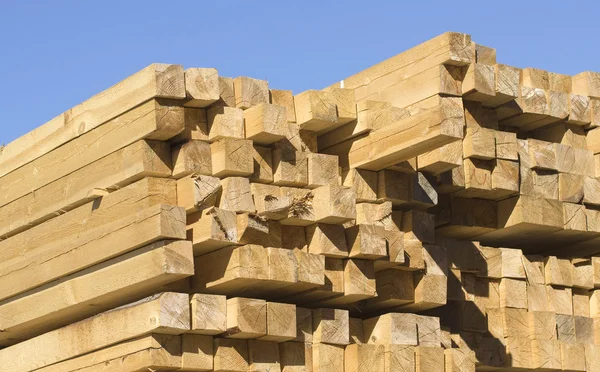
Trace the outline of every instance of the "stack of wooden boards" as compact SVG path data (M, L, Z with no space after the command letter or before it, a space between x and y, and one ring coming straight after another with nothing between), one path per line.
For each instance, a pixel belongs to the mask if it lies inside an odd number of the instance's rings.
M448 32L325 89L298 93L270 88L265 80L220 77L215 69L154 64L0 149L0 371L229 371L312 372L528 370L600 371L600 258L591 257L600 252L600 84L600 74L585 72L572 77L531 68L521 69L496 63L495 50L473 43L469 35Z

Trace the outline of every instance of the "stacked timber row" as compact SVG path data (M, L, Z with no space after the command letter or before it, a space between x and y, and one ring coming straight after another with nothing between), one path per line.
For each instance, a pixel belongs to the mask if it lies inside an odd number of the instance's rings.
M325 89L298 93L270 88L267 82L247 77L220 77L215 69L154 64L5 146L0 153L0 371L88 372L107 371L256 371L313 372L529 370L600 371L600 257L600 198L600 74L585 72L572 77L530 68L521 69L496 63L496 50L473 43L469 35L448 32Z

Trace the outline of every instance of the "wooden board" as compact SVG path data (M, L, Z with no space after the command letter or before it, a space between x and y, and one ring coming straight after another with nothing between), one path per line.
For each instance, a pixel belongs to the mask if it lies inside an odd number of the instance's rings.
M146 177L169 177L171 173L170 164L170 153L169 146L163 142L145 141L139 141L131 145L74 172L16 200L11 203L0 208L0 236L8 237L75 208L88 203L116 189L121 188Z
M50 281L75 272L161 239L185 239L185 213L182 208L166 205L154 205L129 216L80 234L61 242L50 241L48 246L34 246L24 255L14 251L14 258L3 262L2 268L3 280L13 280L19 284L12 287L3 287L4 298L11 295L39 286Z
M28 164L0 178L0 207L9 203L71 173L143 138L165 140L175 135L183 130L183 110L175 106L162 106L153 100L112 120L96 130L87 133L42 156Z
M366 137L348 141L324 150L328 154L339 155L341 168L356 168L372 170L379 170L384 168L412 158L462 138L464 123L464 112L462 106L462 99L446 97L440 99L439 106L400 120L370 134Z
M167 292L162 294L147 298L136 303L130 304L69 325L28 340L7 348L0 350L0 363L6 371L29 370L39 368L94 351L118 342L153 333L170 334L181 334L189 330L189 302L187 295ZM31 350L38 350L34 355Z
M159 368L163 370L177 370L182 364L181 357L182 343L181 336L153 334L117 344L94 352L38 369L43 372L66 372L81 371L92 372L101 371L105 368L117 368L121 371L128 372L138 371L142 368Z
M27 339L98 313L147 296L168 283L193 275L193 259L191 243L186 241L163 241L129 253L69 276L61 278L60 282L52 283L39 289L34 293L26 293L21 297L8 302L0 303L0 326L3 331L0 335L0 345L9 345Z
M403 76L410 76L434 66L443 64L463 66L473 62L474 55L469 35L449 32L425 42L363 71L345 79L341 82L332 85L345 88L355 89L357 101L361 100L372 91L382 90L396 82Z
M155 97L180 99L185 97L184 78L184 71L181 65L153 64L129 77L62 114L31 132L6 145L0 153L0 175L3 176L72 140L88 132L136 106Z

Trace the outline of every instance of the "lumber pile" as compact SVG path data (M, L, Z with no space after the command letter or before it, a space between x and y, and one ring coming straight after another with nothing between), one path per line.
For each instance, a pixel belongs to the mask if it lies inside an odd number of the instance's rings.
M600 371L600 73L586 72L573 76L498 64L494 49L474 43L468 34L446 33L324 89L296 93L271 88L267 81L247 77L225 78L213 68L187 68L177 65L153 64L0 149L0 372L201 371L257 372L484 371Z

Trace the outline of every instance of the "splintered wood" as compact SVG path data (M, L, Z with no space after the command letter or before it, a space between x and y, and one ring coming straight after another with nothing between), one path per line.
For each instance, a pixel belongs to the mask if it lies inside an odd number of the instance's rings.
M293 91L272 89L267 81L243 76L221 77L216 69L153 64L0 149L0 372L208 371L239 372L359 372L600 371L600 256L600 193L600 73L584 72L571 77L534 68L518 68L498 63L495 49L472 42L470 35L448 32L321 90Z

